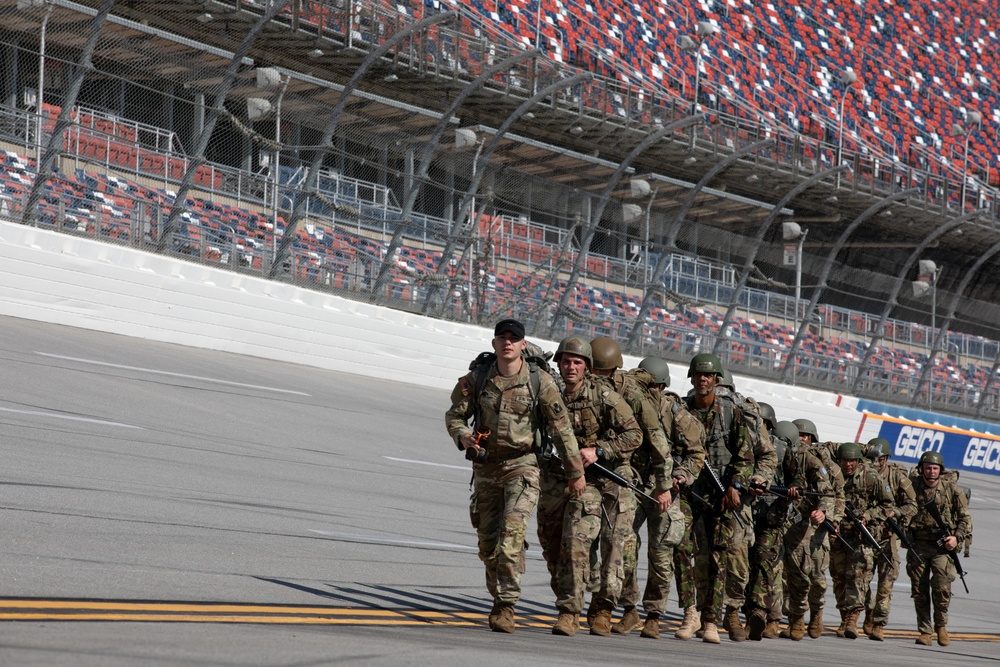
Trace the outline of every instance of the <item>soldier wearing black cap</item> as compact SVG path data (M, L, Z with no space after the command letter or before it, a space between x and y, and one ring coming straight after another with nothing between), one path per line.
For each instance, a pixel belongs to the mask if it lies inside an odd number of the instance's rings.
M553 378L527 361L523 355L526 346L524 326L518 320L506 319L497 323L492 341L495 358L484 364L474 363L468 374L460 378L451 396L452 405L445 415L447 428L455 443L473 463L473 490L469 515L478 535L479 555L485 566L487 586L495 602L489 618L490 628L497 632L513 632L515 628L514 606L519 598L525 536L528 522L538 503L540 488L540 473L535 446L535 436L542 423L546 424L562 464L569 496L578 498L584 491L583 464L566 407Z

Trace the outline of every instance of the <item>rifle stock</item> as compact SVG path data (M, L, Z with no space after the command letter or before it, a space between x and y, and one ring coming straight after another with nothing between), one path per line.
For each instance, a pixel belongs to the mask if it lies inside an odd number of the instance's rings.
M891 566L892 560L885 553L878 541L868 529L850 505L845 505L845 513L855 526L867 543Z
M890 517L886 517L886 523L893 532L899 539L901 544L910 552L920 565L924 564L923 560L914 548L912 544L896 521Z

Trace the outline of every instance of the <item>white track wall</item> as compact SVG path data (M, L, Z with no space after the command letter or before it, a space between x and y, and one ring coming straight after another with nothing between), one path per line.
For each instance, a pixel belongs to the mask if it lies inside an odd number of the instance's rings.
M491 329L437 320L349 300L344 298L115 245L0 221L0 315L4 315L178 344L266 358L450 390L473 357L490 346ZM879 434L895 444L895 458L914 462L922 451L932 448L942 452L949 467L1000 474L1000 426L886 405L830 393L735 376L738 391L774 406L779 419L813 419L823 440L864 441ZM687 392L686 367L671 365L673 391ZM555 349L552 341L537 341L544 349ZM631 368L639 359L625 358Z

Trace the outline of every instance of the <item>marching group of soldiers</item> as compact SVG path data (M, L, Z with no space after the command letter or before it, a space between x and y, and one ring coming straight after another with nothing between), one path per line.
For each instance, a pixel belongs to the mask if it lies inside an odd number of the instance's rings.
M947 627L951 582L962 573L957 550L973 531L966 496L946 473L940 452L926 451L911 473L889 461L891 444L879 437L866 444L823 442L810 420L779 421L772 406L737 393L730 374L713 354L694 355L688 369L691 388L684 397L668 390L671 375L665 359L644 358L637 369L625 370L620 346L612 339L571 336L561 341L553 358L559 372L553 376L539 349L532 355L523 324L510 318L496 323L491 353L480 355L454 389L445 421L450 435L474 466L470 514L493 603L488 624L495 632L514 632L529 517L537 509L538 536L559 613L552 634L574 636L585 607L591 635L628 634L641 626L641 636L658 639L672 579L684 616L673 636L719 644L721 627L732 641L821 636L829 571L841 620L836 636L883 641L893 584L899 573L899 543L904 541L918 626L917 644L950 644ZM648 572L641 595L637 568L639 548L645 540ZM621 607L621 618L612 624L612 614Z

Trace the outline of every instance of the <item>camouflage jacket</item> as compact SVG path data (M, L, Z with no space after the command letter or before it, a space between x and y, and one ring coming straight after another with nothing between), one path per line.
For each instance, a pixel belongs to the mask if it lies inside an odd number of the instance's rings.
M472 371L459 380L451 395L452 406L445 414L446 428L457 445L461 436L473 432L468 423L472 419L478 420L475 426L489 430L490 434L485 443L488 453L485 465L501 462L532 452L535 444L535 433L540 426L539 419L546 420L549 433L570 479L583 475L583 466L568 412L553 378L547 373L539 371L539 394L536 401L532 398L528 363L523 363L520 372L511 378L500 376L495 361L487 372L480 396L474 396L476 384L476 371ZM531 409L535 402L538 409Z
M827 514L829 519L835 523L839 523L844 518L845 496L845 480L841 469L834 459L836 448L840 443L828 442L822 442L809 445L801 445L800 448L813 454L820 460L827 473L835 497L831 510Z
M887 483L894 500L894 519L899 526L905 526L917 510L915 491L908 475L906 468L893 462L887 462L885 473L878 473ZM889 539L892 534L888 526L884 525L879 533L872 531L880 540Z
M921 477L913 482L917 508L916 512L909 522L909 537L915 543L927 544L936 542L947 535L942 532L925 506L930 500L934 500L950 533L958 539L960 544L972 535L972 520L964 493L958 486L947 480L942 479L933 487L927 486Z
M829 473L822 461L811 452L800 449L793 455L787 457L782 467L785 480L785 486L826 494L834 494L833 487L829 478ZM822 511L829 517L834 507L835 497L807 496L801 496L795 504L796 509L802 519L807 519L813 511L818 510Z
M689 410L703 425L706 435L706 465L711 467L724 486L737 485L747 488L754 474L754 445L749 426L740 407L736 405L732 396L716 394L711 407L702 410L695 407L693 394L689 394L684 401ZM702 474L695 486L695 491L703 495L717 496L719 493L712 481Z
M858 517L863 519L868 530L874 534L886 517L888 512L894 509L892 493L887 483L877 472L870 468L859 464L853 474L845 478L844 494L846 504L850 506ZM842 534L857 536L861 532L852 521L844 520L840 526Z
M566 392L564 397L570 423L579 448L600 447L603 451L600 463L631 479L630 455L642 444L642 431L631 409L621 395L607 387L603 382L597 382L592 375L587 375L577 392Z
M621 395L632 411L642 431L643 437L642 445L633 452L631 459L632 466L638 472L644 483L653 482L656 493L668 490L672 487L671 476L673 465L670 444L661 424L656 406L648 390L648 385L653 378L643 369L630 372L618 370L610 377L590 376Z
M693 485L700 475L706 461L705 431L704 426L687 408L682 398L673 392L663 391L657 397L657 407L660 421L670 443L673 462L673 477L683 477L683 484L687 486Z

